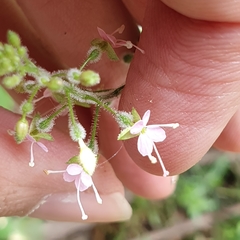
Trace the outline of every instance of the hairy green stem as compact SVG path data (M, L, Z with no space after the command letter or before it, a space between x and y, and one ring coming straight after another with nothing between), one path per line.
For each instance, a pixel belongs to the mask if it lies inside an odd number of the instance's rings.
M61 113L68 105L64 104L66 105L64 105L60 108L51 114L48 118L41 122L40 121L39 127L40 129L44 129L49 123ZM44 127L41 127L42 126Z
M92 127L91 132L91 136L89 144L89 148L92 150L94 150L94 143L97 131L97 125L99 117L100 107L99 105L96 105L96 108L94 113Z

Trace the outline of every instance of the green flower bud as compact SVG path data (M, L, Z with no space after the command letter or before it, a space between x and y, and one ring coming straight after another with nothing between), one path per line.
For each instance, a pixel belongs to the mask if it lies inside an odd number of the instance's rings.
M94 49L90 49L89 53L88 54L88 58L91 59L91 62L96 62L100 60L102 54L100 50L101 49L95 48Z
M27 48L22 46L20 47L19 47L17 51L18 51L19 56L22 58L26 56L27 54Z
M79 84L80 80L81 71L80 70L76 68L71 68L73 69L69 69L67 73L67 77L70 82L74 84Z
M10 60L11 59L9 59L5 57L3 58L1 58L0 61L0 76L2 76L11 72L15 70L15 69L12 64Z
M12 45L12 46L17 48L21 46L21 41L19 35L12 31L8 31L7 36L8 43Z
M16 57L16 51L14 47L10 45L5 44L4 47L4 53L6 57L13 58L15 55Z
M133 125L133 117L132 115L128 113L123 111L119 111L116 116L116 120L117 122L121 128L125 128L129 127Z
M33 104L29 102L26 101L26 100L21 104L20 108L23 114L31 114L33 112L34 108Z
M4 77L3 81L3 85L8 89L12 89L19 85L22 79L22 77L18 75L14 75L10 76Z
M61 78L57 77L52 77L54 78L51 78L49 82L46 84L49 90L54 91L61 91L63 87L64 86L63 81Z
M85 72L84 70L80 76L80 82L83 86L87 87L91 87L96 85L100 83L100 78L99 74L91 70L86 70Z
M15 139L18 144L20 144L26 137L28 133L29 128L29 124L27 120L24 118L22 118L16 123L15 128Z
M37 82L38 81L40 85L46 86L49 82L50 80L48 76L40 76L37 78Z

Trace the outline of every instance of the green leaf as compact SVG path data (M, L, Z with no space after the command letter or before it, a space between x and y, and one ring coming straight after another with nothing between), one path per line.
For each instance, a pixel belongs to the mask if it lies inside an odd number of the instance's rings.
M66 163L67 164L74 164L72 163L80 164L80 162L79 155L75 156L69 159Z
M52 138L51 134L47 133L38 133L34 135L30 135L37 141L41 140L39 139L44 139L50 141L54 141L53 136Z
M99 38L92 40L91 44L92 46L96 46L100 48L101 50L106 52L110 60L116 61L120 60L119 59L117 55L112 47L108 42L101 39L97 39Z
M133 107L131 112L133 117L133 122L135 123L140 120L141 120L141 118L136 109L134 108Z
M131 127L129 127L121 131L119 135L118 134L118 139L116 140L125 140L133 138L139 135L134 135L130 133L130 131Z

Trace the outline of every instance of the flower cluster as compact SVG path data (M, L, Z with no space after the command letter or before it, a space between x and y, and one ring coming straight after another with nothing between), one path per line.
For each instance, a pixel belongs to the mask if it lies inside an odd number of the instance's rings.
M97 125L100 113L100 109L107 111L114 117L121 130L117 140L129 140L127 139L138 137L137 149L142 156L147 156L152 163L159 162L163 170L163 176L168 176L169 174L164 165L156 146L156 143L164 141L166 137L164 127L176 128L179 124L165 124L147 125L150 117L150 110L147 110L141 119L134 107L131 112L124 112L111 107L111 103L112 99L120 95L124 85L118 88L99 91L94 91L90 88L100 83L101 79L99 74L88 67L101 59L102 54L107 54L110 60L119 60L114 50L117 47L135 48L143 54L143 50L129 41L118 39L113 35L116 33L122 33L124 26L122 26L111 34L107 34L103 29L97 28L100 37L91 41L91 46L83 63L80 67L56 72L50 72L38 66L29 58L26 47L22 46L20 38L16 33L9 31L7 36L8 42L7 44L0 43L0 76L2 79L2 83L5 88L14 90L18 93L27 93L27 97L20 105L19 111L21 115L15 126L14 130L9 130L10 135L13 135L17 144L27 141L31 142L30 151L30 157L29 166L32 167L35 165L33 149L34 144L38 145L43 151L48 152L48 148L40 141L43 139L49 141L54 141L51 132L54 127L56 119L62 116L68 115L69 134L71 139L79 145L80 150L78 154L69 159L65 170L56 171L54 170L45 170L45 174L56 173L62 173L64 181L69 182L74 182L76 187L78 203L81 211L83 220L89 218L85 212L80 199L80 193L92 187L96 197L97 202L101 204L102 200L93 182L92 177L96 169L98 157L97 132ZM87 107L85 108L93 107L94 110L90 135L88 134L76 115L75 110L76 106ZM38 102L50 97L57 103L55 108L45 115L39 114L36 107Z

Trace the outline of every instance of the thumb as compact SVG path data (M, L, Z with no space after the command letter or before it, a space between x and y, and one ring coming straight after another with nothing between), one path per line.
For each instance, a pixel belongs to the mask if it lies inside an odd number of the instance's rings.
M147 109L151 110L150 124L154 124L178 122L181 126L174 130L167 130L167 139L162 143L157 143L157 147L168 171L173 175L181 173L195 164L205 154L215 141L238 108L240 92L239 76L240 58L239 51L240 43L239 34L240 30L239 25L235 24L202 22L185 17L167 7L162 2L155 0L148 4L143 23L143 32L139 43L145 51L144 55L137 53L129 71L127 83L122 96L120 106L126 110L130 110L134 106L142 116ZM137 151L136 139L129 140L125 145L130 155L139 166L151 173L161 175L162 171L159 163L157 166L150 163L148 159L143 159Z
M74 183L70 183L64 182L62 173L47 175L43 173L43 169L62 170L66 169L65 162L73 156L75 152L79 152L78 147L71 143L66 135L61 132L55 131L53 134L55 141L47 144L49 152L46 153L36 146L34 146L34 153L36 164L34 168L31 168L27 165L30 158L30 142L25 142L19 145L17 145L12 137L8 135L7 130L12 129L14 125L19 117L0 108L1 120L1 126L0 130L1 140L0 149L1 153L0 178L0 216L24 216L28 215L39 218L52 220L82 222L82 216L77 199L77 193ZM124 197L124 192L122 184L116 177L109 163L105 161L102 157L94 175L93 181L100 196L103 201L102 204L98 204L95 197L94 192L91 187L86 191L80 193L80 200L85 212L89 218L83 222L98 222L121 221L130 218L132 209Z

